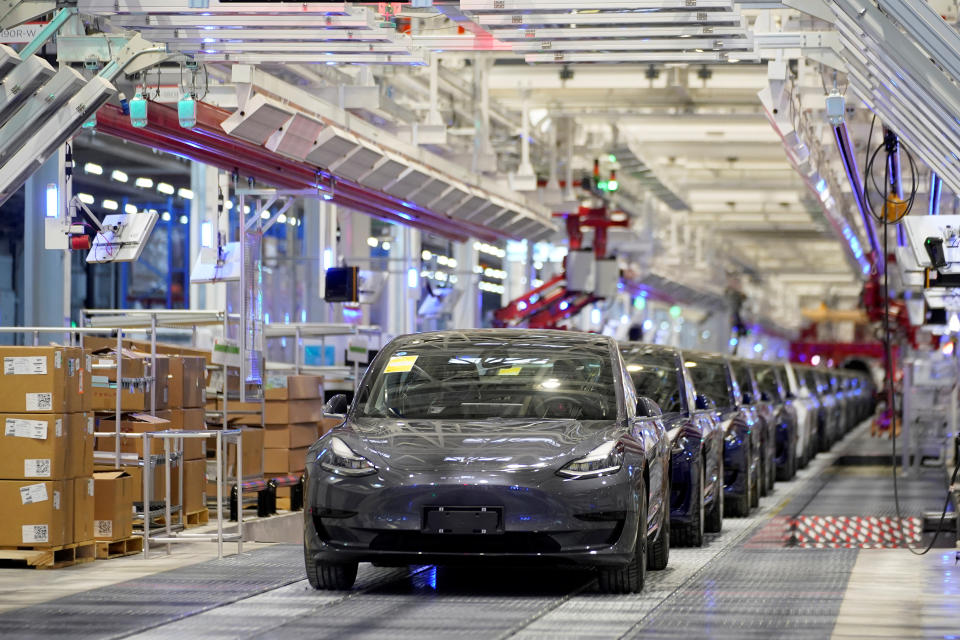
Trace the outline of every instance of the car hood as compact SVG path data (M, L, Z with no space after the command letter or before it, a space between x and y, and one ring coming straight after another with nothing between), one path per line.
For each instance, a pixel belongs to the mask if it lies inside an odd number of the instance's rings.
M432 471L531 472L543 469L557 469L573 459L587 453L607 440L619 437L621 432L614 421L499 419L475 421L427 420L394 420L359 418L346 425L348 431L354 434L363 450L357 452L369 457L375 465L413 472Z

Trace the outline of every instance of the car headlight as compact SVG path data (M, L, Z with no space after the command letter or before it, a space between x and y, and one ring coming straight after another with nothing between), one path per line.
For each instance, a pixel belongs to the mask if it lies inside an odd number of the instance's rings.
M362 476L375 473L376 469L370 461L353 451L347 444L337 437L332 437L326 450L320 457L320 466L325 470L342 476Z
M617 441L609 441L598 447L583 457L572 461L557 472L561 476L569 478L580 478L595 477L615 473L622 468L624 454L622 445Z

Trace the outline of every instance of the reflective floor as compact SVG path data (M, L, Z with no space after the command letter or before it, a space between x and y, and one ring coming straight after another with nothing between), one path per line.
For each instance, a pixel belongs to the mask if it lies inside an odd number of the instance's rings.
M302 550L296 545L260 546L242 556L194 563L166 570L161 557L155 573L130 577L122 575L127 558L84 565L56 572L0 570L0 638L25 638L526 638L857 638L960 637L960 574L951 534L929 555L917 558L904 549L880 548L889 537L894 511L889 467L871 465L869 456L887 453L888 441L875 441L860 427L828 454L821 454L790 483L779 483L750 518L725 519L724 529L700 549L672 549L668 570L649 573L645 593L631 597L597 594L591 574L579 571L440 569L430 566L390 570L363 565L354 591L343 593L317 593L303 579ZM930 470L901 483L901 508L906 517L942 508L944 481L942 470ZM21 606L9 603L19 587L42 579L70 594ZM84 581L120 571L119 582L84 588Z

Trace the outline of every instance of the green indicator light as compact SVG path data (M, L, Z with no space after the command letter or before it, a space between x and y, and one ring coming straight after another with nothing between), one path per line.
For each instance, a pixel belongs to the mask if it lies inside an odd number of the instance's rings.
M611 180L607 182L607 187L609 191L616 191L618 188L618 182L615 180Z
M598 189L602 191L604 191L608 190L608 185L607 181L599 181L597 184Z
M679 317L681 315L682 311L681 307L675 305L670 308L669 312L672 317L675 318Z
M636 309L641 310L645 308L645 299L639 296L634 298L633 305Z
M609 154L608 157L609 162L612 163L616 163L617 161L617 159L615 155L613 154Z

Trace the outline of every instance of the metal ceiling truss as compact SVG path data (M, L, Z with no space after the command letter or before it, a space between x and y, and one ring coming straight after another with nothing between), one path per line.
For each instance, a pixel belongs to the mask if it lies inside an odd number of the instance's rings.
M943 180L955 192L960 192L960 124L957 120L960 102L960 36L924 3L884 0L883 11L867 0L830 3L836 17L836 26L841 35L842 46L838 52L844 62L851 86L870 108L908 144Z
M494 35L513 42L512 50L525 54L525 62L588 63L721 62L753 55L754 45L746 30L746 23L730 0L684 0L652 1L597 0L590 2L575 0L461 0L459 8L482 26L491 29Z
M87 14L107 17L113 25L145 32L152 41L165 43L170 50L190 55L200 62L229 62L246 64L269 63L316 63L399 64L426 65L425 52L409 36L397 32L392 26L383 29L381 21L373 11L364 7L353 8L337 3L302 3L284 4L211 2L209 6L189 10L163 2L81 0L78 10ZM154 6L163 8L154 12Z
M529 202L523 195L504 191L494 182L445 159L406 142L343 110L275 77L250 67L234 67L233 81L238 85L258 92L223 122L224 131L256 145L267 144L270 150L322 168L336 176L426 208L443 207L438 211L454 220L465 220L496 230L497 234L518 238L521 227L529 229L528 221L537 222L535 231L527 237L535 241L551 236L556 228L547 209ZM483 214L483 204L491 204L517 215L517 219L506 222L494 216ZM298 120L298 133L288 130Z

